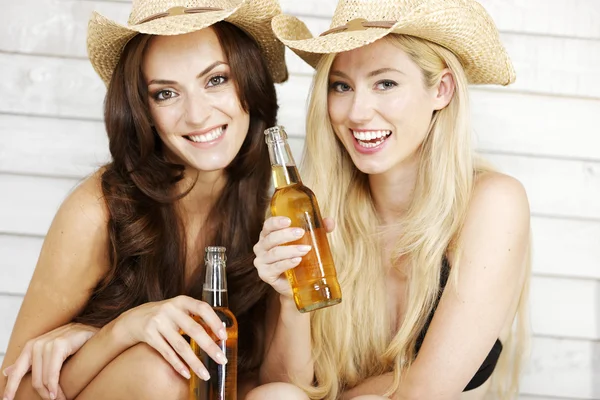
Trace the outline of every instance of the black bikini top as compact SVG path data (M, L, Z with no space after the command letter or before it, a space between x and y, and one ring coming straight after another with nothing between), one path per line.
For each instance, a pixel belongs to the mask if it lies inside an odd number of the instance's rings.
M498 338L483 363L463 391L468 391L477 388L487 381L492 374L498 361L503 348L502 344ZM450 267L446 258L444 258L440 278L440 286L442 289L433 310L428 319L422 331L417 340L415 347L415 351L417 354L421 347L427 331L431 322L436 308L439 303L441 293L445 287L450 273Z

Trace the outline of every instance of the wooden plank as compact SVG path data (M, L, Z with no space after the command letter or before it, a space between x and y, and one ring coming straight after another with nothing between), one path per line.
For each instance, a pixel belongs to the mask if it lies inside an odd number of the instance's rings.
M18 296L8 296L0 294L0 351L3 356L8 345L8 344L14 323L15 323L18 312L22 302L22 297Z
M581 280L534 276L531 281L531 291L530 302L533 333L540 335L599 340L600 336L600 282L595 280Z
M534 216L531 221L533 254L533 271L537 274L570 277L595 279L600 281L600 223L588 221L563 219Z
M600 342L596 341L574 340L538 337L534 338L530 362L521 386L521 393L538 396L546 396L551 399L557 397L571 400L578 399L600 399Z
M567 217L600 220L600 163L594 162L545 159L506 155L487 154L486 157L503 172L513 176L520 180L526 188L529 198L532 213Z
M123 23L127 21L130 8L130 4L99 1L59 0L22 0L12 3L10 8L0 15L0 51L73 57L87 58L86 42L87 32L87 24L93 10L95 10L108 17Z
M0 90L14 95L1 97L0 104L0 112L16 113L57 117L94 118L100 120L102 115L102 104L105 93L105 86L95 73L87 60L78 60L54 58L50 57L9 54L0 54L0 63L3 67L4 78L0 83Z
M2 196L0 196L0 232L6 232L29 235L45 235L57 210L70 191L74 188L78 181L74 179L45 178L37 177L0 174L0 186L2 190Z
M504 91L489 91L474 88L470 91L472 118L477 147L481 150L528 154L549 157L569 157L600 161L600 134L593 134L600 131L597 118L600 113L600 100L593 100L511 93Z
M0 268L0 293L4 293L24 295L36 265L44 238L38 237L19 236L4 234L0 234L0 260L2 260L2 265Z
M499 29L504 31L519 32L542 35L569 36L600 39L600 26L597 22L600 18L600 4L595 0L554 0L550 2L543 0L479 0L494 20ZM283 10L287 13L305 16L317 16L326 18L328 23L335 10L338 1L332 0L304 0L300 2L293 0L280 0ZM312 31L317 34L323 31Z
M0 142L4 143L0 149L0 171L13 172L24 174L45 175L71 177L81 177L89 174L110 159L108 149L108 140L102 122L74 120L3 115L0 119Z

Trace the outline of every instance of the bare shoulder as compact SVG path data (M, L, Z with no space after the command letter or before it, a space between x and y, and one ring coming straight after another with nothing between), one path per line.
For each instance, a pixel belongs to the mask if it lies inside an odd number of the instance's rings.
M88 285L94 285L108 270L109 237L108 228L109 213L104 198L101 186L101 169L84 180L69 194L60 207L47 233L38 263L37 270L61 271L72 276L77 276L81 274L87 274L86 279Z
M104 170L99 170L80 183L68 196L60 207L57 217L61 217L77 224L99 226L105 226L108 221L109 213L104 198L101 185L101 177Z
M467 253L474 254L485 250L488 255L499 260L503 258L502 254L511 253L520 257L524 257L529 246L530 236L530 213L527 195L524 187L516 178L496 172L486 172L479 175L476 180L472 196L460 234L459 240ZM450 260L454 260L454 251L449 251Z
M481 174L476 178L472 197L467 214L467 219L472 215L481 216L481 214L489 214L498 218L509 217L516 222L523 219L528 220L530 215L529 204L526 191L521 182L515 178L511 176L496 172L486 172Z

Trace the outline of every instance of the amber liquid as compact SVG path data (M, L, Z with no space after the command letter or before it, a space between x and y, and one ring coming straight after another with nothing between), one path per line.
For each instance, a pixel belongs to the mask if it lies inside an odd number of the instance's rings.
M238 327L236 319L229 309L225 308L217 307L214 310L224 324L228 337L226 341L222 340L198 317L193 317L197 322L201 324L206 331L226 355L228 362L224 365L219 364L211 358L191 339L191 347L194 352L207 369L210 375L209 381L205 381L198 377L195 373L191 372L189 400L237 400L237 359Z
M296 166L272 166L272 174L276 189L271 202L271 212L273 216L285 216L291 219L291 226L303 228L306 233L301 239L287 244L292 245L305 244L313 247L303 258L299 265L285 273L292 287L295 304L300 312L308 312L340 303L342 296L331 254L331 252L317 202L314 193L307 187L300 183L299 175Z

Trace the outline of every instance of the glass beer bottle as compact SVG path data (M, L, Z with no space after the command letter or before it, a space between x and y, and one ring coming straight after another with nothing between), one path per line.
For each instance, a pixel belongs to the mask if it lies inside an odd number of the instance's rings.
M342 297L325 229L315 195L309 188L303 185L288 144L286 131L282 127L278 126L265 130L266 141L268 145L272 171L272 176L275 189L271 202L271 215L276 216L285 216L291 219L291 226L305 229L305 235L300 239L288 244L293 245L311 245L311 249L303 258L298 266L285 272L285 274L292 287L295 304L300 312L308 312L340 303Z
M238 327L236 318L228 308L228 300L226 276L226 264L225 247L206 247L205 252L205 279L202 300L210 305L222 321L227 333L227 340L221 340L200 318L195 318L217 344L225 354L228 361L225 365L219 364L207 355L197 344L193 339L190 340L191 348L208 370L211 379L204 381L194 373L191 374L189 400L237 400L237 359Z

